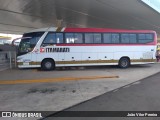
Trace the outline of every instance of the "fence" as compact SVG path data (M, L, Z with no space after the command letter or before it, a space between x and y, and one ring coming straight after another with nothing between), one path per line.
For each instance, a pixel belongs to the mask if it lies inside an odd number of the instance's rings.
M6 52L0 52L0 71L5 69L9 69L16 68L17 67L16 60L16 52L8 51L4 51Z

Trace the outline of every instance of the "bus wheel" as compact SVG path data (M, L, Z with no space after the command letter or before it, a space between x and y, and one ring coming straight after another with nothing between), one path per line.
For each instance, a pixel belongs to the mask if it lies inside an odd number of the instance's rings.
M42 69L42 70L51 71L49 70L54 70L55 68L55 62L51 59L46 59L44 60L43 60L41 65Z
M122 68L128 68L130 66L130 62L129 58L123 57L125 58L121 58L119 61L119 67Z

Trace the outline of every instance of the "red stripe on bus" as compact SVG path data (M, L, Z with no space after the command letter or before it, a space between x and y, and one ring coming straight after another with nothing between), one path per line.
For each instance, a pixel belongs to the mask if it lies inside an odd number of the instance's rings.
M134 33L132 32L137 33L147 33L145 32L150 33L155 33L155 31L149 30L129 30L115 29L111 29L107 28L109 29L105 28L107 29L103 28L65 28L64 32L98 32L96 33L101 32L116 32L114 33L118 32L116 33L120 32L119 33L123 32L128 33Z

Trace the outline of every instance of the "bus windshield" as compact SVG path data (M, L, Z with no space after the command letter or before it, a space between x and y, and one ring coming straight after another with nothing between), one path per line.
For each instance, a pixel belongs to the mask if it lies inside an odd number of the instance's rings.
M21 40L18 51L18 55L22 55L32 51L41 37L44 33L45 32L35 32L33 33L28 33L24 34Z

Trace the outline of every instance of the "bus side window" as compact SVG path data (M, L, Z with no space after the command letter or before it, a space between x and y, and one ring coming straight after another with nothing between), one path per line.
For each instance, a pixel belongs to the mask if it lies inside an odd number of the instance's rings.
M56 40L56 34L54 33L48 33L44 40L42 44L42 46L52 45L57 43Z
M94 37L92 33L85 33L85 43L94 43L93 39L94 41L93 37L94 39Z
M137 39L136 34L130 34L130 43L137 43Z
M56 43L63 43L63 33L56 33Z
M74 43L75 42L74 35L73 33L65 33L65 43Z
M143 34L138 34L138 38L139 42L138 40L139 43L144 43L153 42L154 40L153 34L147 33L148 34L145 33Z
M121 34L121 43L130 43L129 34Z
M54 45L55 44L63 43L63 33L55 33L52 32L48 33L44 40L42 44L42 46Z
M112 43L120 43L120 41L119 34L112 34Z
M104 43L112 43L111 34L109 33L103 33L103 37L104 41L103 39Z
M99 33L94 33L94 43L101 43L101 34Z
M75 33L75 43L83 43L83 37L82 33Z

